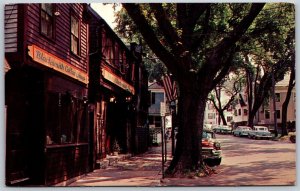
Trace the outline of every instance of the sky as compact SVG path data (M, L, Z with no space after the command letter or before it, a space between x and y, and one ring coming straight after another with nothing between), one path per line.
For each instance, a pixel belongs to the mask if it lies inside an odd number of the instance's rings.
M114 29L116 25L116 23L114 23L115 17L114 18L114 13L113 4L105 4L105 5L102 3L91 3L91 7L103 18L112 29ZM121 6L117 6L116 8L116 12L117 11L121 9Z

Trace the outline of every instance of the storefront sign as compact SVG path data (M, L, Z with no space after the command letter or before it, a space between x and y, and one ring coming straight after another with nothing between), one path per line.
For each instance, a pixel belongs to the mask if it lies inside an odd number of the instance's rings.
M35 45L31 45L33 46L28 46L29 52L29 56L33 58L33 60L43 65L53 69L64 74L69 76L82 82L86 84L88 83L88 77L87 73L80 70L76 68L67 62L44 50Z
M102 69L102 74L105 79L111 82L125 90L129 91L132 94L136 93L135 92L134 87L130 85L122 79L114 74L103 68Z

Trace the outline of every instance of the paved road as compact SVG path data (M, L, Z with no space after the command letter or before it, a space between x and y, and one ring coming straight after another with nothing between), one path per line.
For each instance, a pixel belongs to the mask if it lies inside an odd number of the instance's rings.
M176 178L165 179L161 181L161 162L160 147L152 148L149 152L142 155L133 157L117 164L106 169L99 169L70 185L71 186L232 186L277 185L294 185L296 180L296 145L289 142L284 142L264 140L255 140L244 138L234 137L230 135L217 135L217 138L222 142L223 148L223 159L221 165L215 169L219 172L211 176L191 179L187 178L182 179Z
M222 143L223 157L221 165L217 169L218 174L213 174L211 177L199 178L195 180L184 179L170 180L165 183L168 185L175 185L179 186L188 185L194 186L198 185L221 186L237 186L241 185L245 186L264 185L294 185L296 180L296 145L287 141L283 142L266 140L255 140L244 137L234 137L230 135L217 135L217 137Z

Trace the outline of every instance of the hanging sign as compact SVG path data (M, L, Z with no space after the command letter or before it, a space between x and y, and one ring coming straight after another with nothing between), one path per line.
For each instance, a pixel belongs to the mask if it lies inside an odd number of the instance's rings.
M107 70L104 68L102 68L102 74L105 79L111 82L125 90L131 93L132 94L136 93L135 92L134 87L129 84L121 78L117 76L111 72Z
M63 60L54 55L39 47L35 45L30 45L32 46L28 46L29 52L29 56L36 62L45 66L46 66L75 79L86 84L88 84L88 76L87 72L82 71Z

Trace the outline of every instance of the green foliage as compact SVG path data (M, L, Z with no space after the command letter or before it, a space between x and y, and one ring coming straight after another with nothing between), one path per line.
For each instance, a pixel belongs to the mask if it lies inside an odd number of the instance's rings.
M262 59L266 60L270 59L267 53L272 53L272 59L277 59L281 57L287 47L285 46L284 42L291 28L294 27L294 8L292 4L284 3L268 3L259 15L246 34L238 44L240 49L239 53L244 53L256 55L258 60ZM203 14L199 19L194 29L192 38L196 41L204 37L204 40L200 42L195 49L191 51L192 55L193 65L195 69L200 69L205 61L208 52L218 43L229 34L230 31L234 29L241 20L249 11L251 4L247 3L242 4L232 3L226 4L220 3L218 4L211 4L208 10L210 14ZM118 24L116 28L119 34L130 41L136 41L141 38L141 36L136 26L123 7L117 14L116 22ZM169 47L169 45L166 41L156 23L153 11L148 4L140 4L142 12L160 40L165 47ZM176 19L176 4L164 3L163 6L172 25L176 29L177 35L182 36L182 29L178 27L178 22ZM241 60L239 55L234 58L233 62ZM147 64L156 64L156 62L147 62ZM144 43L145 51L149 50ZM151 51L151 57L156 57Z

